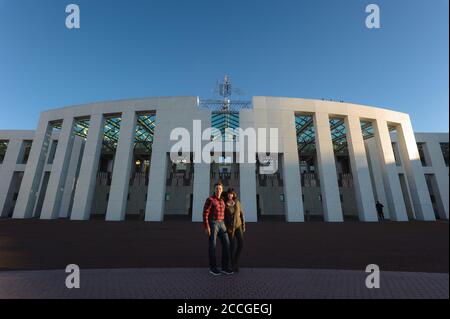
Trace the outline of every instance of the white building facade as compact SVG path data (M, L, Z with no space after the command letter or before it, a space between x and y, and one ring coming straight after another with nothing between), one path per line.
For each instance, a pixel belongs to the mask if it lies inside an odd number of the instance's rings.
M288 222L306 222L316 220L335 222L353 220L377 222L376 200L383 204L386 218L395 221L418 220L422 221L449 220L448 133L414 133L409 115L385 109L332 101L269 97L253 97L249 108L218 110L204 107L198 97L164 97L89 104L45 111L41 114L36 131L0 131L0 212L2 218L24 218L87 220L94 218L117 221L135 218L158 222L173 218L184 218L197 222L201 221L204 202L218 181L237 191L248 221L253 222L268 219L283 219ZM210 127L223 131L227 128L278 130L277 138L267 133L262 143L277 143L278 153L269 157L277 162L278 170L272 174L260 174L266 159L255 153L256 162L241 162L237 160L242 155L236 146L231 151L209 152L213 163L192 161L211 140L203 139L194 128L199 122L203 130ZM173 154L174 141L170 134L177 128L185 128L193 141L202 140L201 148L185 153ZM244 135L230 138L233 145L246 139Z

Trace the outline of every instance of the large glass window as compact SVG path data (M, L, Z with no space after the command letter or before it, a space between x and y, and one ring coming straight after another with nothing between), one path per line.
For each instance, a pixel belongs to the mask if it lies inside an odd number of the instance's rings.
M212 140L218 140L221 135L222 142L227 142L236 141L238 137L236 132L232 131L231 133L226 132L228 128L234 130L239 128L239 112L212 112L212 128L217 129L213 133Z

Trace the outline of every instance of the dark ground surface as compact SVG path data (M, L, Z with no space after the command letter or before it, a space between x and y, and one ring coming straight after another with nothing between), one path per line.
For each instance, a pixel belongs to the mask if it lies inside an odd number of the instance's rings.
M440 273L389 272L381 271L380 289L368 289L365 284L367 275L364 271L346 270L330 270L241 268L240 272L231 276L212 277L206 268L178 268L174 269L164 268L154 268L140 269L81 269L80 289L67 289L65 283L67 275L64 270L24 271L8 271L0 272L0 299L130 299L179 299L183 300L202 299L232 300L241 299L390 299L449 299L449 275ZM198 318L205 317L197 314Z
M207 238L200 224L187 221L169 221L162 223L147 223L140 221L130 221L113 223L97 220L82 222L63 220L52 221L30 220L0 220L0 270L28 270L63 269L69 264L77 264L83 269L106 268L187 268L207 267ZM396 223L367 223L349 222L337 224L318 222L295 224L273 221L247 225L247 229L241 267L252 268L287 268L364 270L368 264L376 264L385 271L430 272L449 273L449 222L426 223L422 222Z

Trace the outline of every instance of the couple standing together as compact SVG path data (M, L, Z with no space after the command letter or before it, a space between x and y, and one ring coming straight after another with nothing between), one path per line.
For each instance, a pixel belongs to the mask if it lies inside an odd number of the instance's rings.
M210 273L213 275L220 275L221 273L229 275L239 271L238 264L239 257L243 247L243 235L245 231L245 224L244 215L240 203L237 198L236 192L232 189L228 190L227 194L223 194L223 186L220 182L214 185L215 193L206 200L203 211L203 223L205 231L209 238L209 261ZM220 272L217 267L216 248L217 241L218 237L222 245L222 263Z

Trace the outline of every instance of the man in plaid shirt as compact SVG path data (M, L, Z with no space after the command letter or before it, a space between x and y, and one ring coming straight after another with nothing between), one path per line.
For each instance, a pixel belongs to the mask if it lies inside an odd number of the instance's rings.
M229 255L230 251L230 243L225 224L224 219L225 203L221 197L223 190L223 186L221 183L215 184L215 193L206 200L203 212L203 223L205 231L209 238L209 257L210 273L214 275L219 275L222 273L228 275L234 274L233 273L230 268L230 260ZM216 250L217 238L218 236L222 244L222 271L220 272L217 268Z

